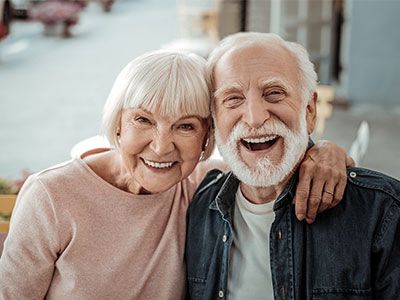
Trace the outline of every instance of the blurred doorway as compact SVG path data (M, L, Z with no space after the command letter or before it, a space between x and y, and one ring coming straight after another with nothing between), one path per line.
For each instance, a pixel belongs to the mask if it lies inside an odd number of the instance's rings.
M315 65L321 83L326 84L338 81L341 69L341 41L343 22L343 14L344 0L246 0L246 31L272 32L278 34L284 38L284 39L300 43L308 50Z

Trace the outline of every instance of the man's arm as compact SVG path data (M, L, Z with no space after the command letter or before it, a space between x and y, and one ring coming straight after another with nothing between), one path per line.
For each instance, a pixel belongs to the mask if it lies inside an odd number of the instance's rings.
M316 215L329 208L336 206L342 200L346 184L347 176L346 171L346 167L350 166L354 166L354 162L352 158L347 155L345 150L339 146L329 141L319 141L306 152L304 159L300 165L299 180L294 201L295 205L295 210L296 216L300 221L304 219L309 223L314 222Z

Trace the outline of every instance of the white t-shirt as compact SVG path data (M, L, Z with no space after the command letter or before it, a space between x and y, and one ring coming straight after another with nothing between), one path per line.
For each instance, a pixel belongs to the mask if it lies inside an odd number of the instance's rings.
M231 249L230 264L228 282L228 299L244 299L248 300L255 299L273 299L273 290L270 266L269 241L269 237L271 226L274 220L273 201L265 204L254 204L248 201L243 195L239 187L236 194L235 209L233 218L234 234L233 244Z

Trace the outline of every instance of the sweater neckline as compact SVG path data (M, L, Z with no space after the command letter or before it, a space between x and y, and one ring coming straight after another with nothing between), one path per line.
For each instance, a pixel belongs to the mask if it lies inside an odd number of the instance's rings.
M88 174L89 174L92 180L99 184L104 188L114 193L118 193L121 196L132 199L132 198L150 201L152 199L160 199L160 197L169 196L172 198L175 192L177 184L176 184L166 191L160 193L152 194L135 194L127 192L118 188L106 181L94 172L86 163L82 158L78 157L74 159L77 164Z

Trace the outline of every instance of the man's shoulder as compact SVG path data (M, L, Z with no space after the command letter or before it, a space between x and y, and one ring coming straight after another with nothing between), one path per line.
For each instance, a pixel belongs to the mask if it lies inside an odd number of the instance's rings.
M197 206L201 206L209 204L214 200L228 176L230 173L225 173L218 169L213 169L208 171L204 178L198 187L193 197L193 199L190 205L192 207Z
M381 193L386 195L392 198L400 205L400 181L392 177L374 170L352 167L347 169L348 180L348 184L362 193L364 192L368 193Z

